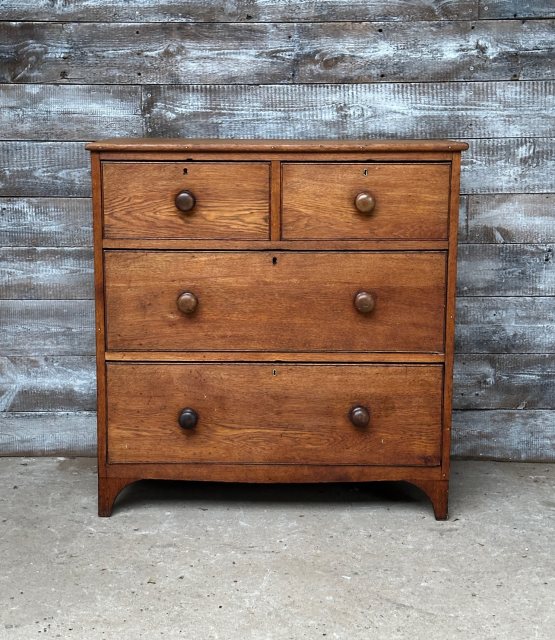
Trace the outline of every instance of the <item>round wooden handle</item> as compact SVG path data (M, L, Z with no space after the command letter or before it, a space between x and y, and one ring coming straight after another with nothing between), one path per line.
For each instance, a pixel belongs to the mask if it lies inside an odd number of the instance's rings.
M367 314L371 312L375 307L375 299L374 295L368 292L364 291L359 291L356 295L354 299L354 305L358 312L363 314Z
M178 418L178 422L181 428L186 429L191 429L195 428L198 422L199 417L197 413L194 409L190 408L183 408L179 414Z
M194 313L197 308L198 304L198 299L193 292L183 292L178 298L176 302L178 308L182 313L190 315L190 314Z
M181 190L175 197L175 204L177 208L183 213L187 213L191 212L194 207L196 203L196 198L190 191L186 190Z
M374 210L376 203L375 199L370 193L366 192L360 192L355 198L355 206L357 210L361 213L366 214L370 214Z
M355 427L362 428L367 427L370 421L370 412L366 407L362 406L355 406L350 410L349 414L349 418L352 423Z

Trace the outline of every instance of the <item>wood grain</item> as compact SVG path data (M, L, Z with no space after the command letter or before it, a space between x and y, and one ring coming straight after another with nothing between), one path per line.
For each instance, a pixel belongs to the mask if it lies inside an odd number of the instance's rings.
M476 410L472 411L454 411L453 448L453 456L459 458L530 462L555 462L555 410L497 410L491 411Z
M431 500L436 520L444 521L448 519L448 499L449 485L447 480L443 480L439 481L430 479L415 479L411 482L418 487Z
M337 253L177 252L106 251L105 255L107 346L111 350L139 350L352 351L443 351L443 341L445 281L445 255L441 253ZM376 308L368 315L357 313L352 302L359 290L368 290L376 296ZM192 291L199 299L198 309L193 316L185 316L177 310L176 299L184 291Z
M349 0L319 0L316 8L313 2L300 2L296 0L229 0L224 3L214 3L203 0L160 0L156 2L149 0L102 0L90 0L78 2L57 2L53 5L52 0L3 0L0 10L0 20L78 21L87 22L135 22L139 14L141 22L282 22L297 21L318 22L384 20L399 21L466 19L478 18L478 0L413 0L409 2L402 0ZM535 16L533 9L528 9L530 16ZM538 12L538 16L546 16L545 12ZM527 5L537 5L528 1ZM502 4L497 0L494 5ZM499 17L511 17L504 14Z
M555 242L555 194L497 194L493 195L476 195L468 198L468 241L475 243L548 243Z
M48 0L4 0L0 5L2 43L0 68L9 82L0 87L2 115L0 167L0 244L24 249L4 255L2 283L20 278L6 295L54 300L3 300L2 351L60 356L88 348L92 337L84 311L91 295L74 269L90 269L89 257L63 256L62 247L90 247L89 163L81 141L103 136L131 135L239 138L416 138L451 137L470 141L471 151L463 155L463 192L471 195L462 204L460 239L473 245L461 248L459 263L465 290L459 289L457 348L488 359L508 381L496 397L503 405L514 406L511 387L524 397L543 381L533 358L515 369L496 357L520 358L519 352L551 354L552 275L554 167L553 150L553 3L546 0L417 0L411 3L400 0L294 2L290 0L234 0L213 4L198 0L52 2ZM481 410L478 396L465 437L462 422L455 447L466 446L462 455L519 458L553 458L552 417L540 410ZM48 427L42 436L38 425L27 434L30 454L48 448ZM23 247L50 247L56 251L44 260ZM65 397L70 398L72 379L49 368L61 386L69 385ZM333 472L338 477L362 478L360 468ZM51 428L68 440L68 453L78 450L70 432ZM477 244L517 244L511 252ZM468 381L485 366L469 363ZM457 373L457 380L467 380L466 372ZM311 475L298 468L300 479ZM280 478L292 477L288 468ZM247 476L260 479L261 471Z
M462 193L476 194L525 192L530 193L554 193L555 155L551 139L545 138L507 138L486 140L470 140L470 150L464 154L462 174ZM26 141L22 142L4 142L0 147L0 196L53 196L86 197L90 195L90 173L85 149L81 143L71 142L50 143L44 142Z
M81 86L43 85L32 84L28 85L0 85L0 107L3 125L0 129L0 139L44 140L46 130L50 140L86 140L91 138L108 137L123 135L132 136L140 136L144 134L144 128L141 110L141 88L133 86Z
M439 461L438 436L440 428L442 366L359 366L275 365L153 365L109 364L107 373L108 401L108 458L110 462L210 462L257 463L437 465ZM349 409L358 404L369 406L371 413L371 424L366 428L355 428L348 419ZM177 423L178 412L186 406L193 407L200 417L197 427L185 432Z
M229 85L150 85L145 87L143 106L147 129L151 136L218 137L230 139L243 137L276 138L287 136L301 139L320 138L455 138L549 137L555 125L555 104L553 81L503 82L438 82L346 84L340 81L336 84L262 85L239 84Z
M448 231L449 247L447 257L447 276L444 343L445 355L443 389L442 424L442 456L441 467L442 471L440 484L429 481L425 484L419 484L420 488L430 497L434 506L434 511L437 519L446 519L448 511L448 485L450 473L450 457L453 399L453 381L457 273L457 261L458 241L457 236L459 225L458 217L460 206L459 200L460 186L461 154L454 154L452 158L449 195L449 227Z
M414 153L418 152L420 158L441 161L451 161L452 152L468 149L467 143L455 140L429 138L425 139L347 139L337 140L332 138L314 140L283 138L269 138L259 139L248 137L230 139L184 136L175 138L164 137L160 138L118 138L94 141L86 145L87 150L101 152L101 160L143 160L160 161L162 152L166 161L183 161L183 154L191 155L198 160L222 161L222 158L240 162L245 160L245 153L252 160L268 161L268 157L274 160L309 159L324 161L336 161L346 155L348 158L362 160L367 153L373 160L392 159L409 160L414 159ZM429 154L429 157L423 158L424 154Z
M78 412L33 411L29 412L20 412L0 413L0 451L2 456L94 456L96 452L96 414L92 412Z
M429 164L303 163L284 163L282 170L282 235L284 239L447 239L448 232L450 164ZM370 214L360 214L355 207L355 198L360 193L369 193L375 198L376 206Z
M213 351L209 352L195 351L166 352L124 351L106 351L106 361L131 362L231 362L264 362L336 363L340 364L355 363L377 363L382 364L391 363L420 364L443 363L445 359L444 354L423 353L365 352L276 352L269 351L259 352L251 352Z
M473 355L463 354L456 357L455 367L454 408L467 410L512 409L555 409L555 354L493 354Z
M0 333L0 353L5 356L20 355L94 355L94 334L93 303L89 300L0 300L0 325L3 329Z
M459 267L458 293L462 296L548 296L555 295L555 275L554 248L549 245L509 244L496 245L486 244L462 244L459 251Z
M452 457L461 458L522 461L527 462L555 462L555 412L551 410L507 410L487 411L478 410L474 411L455 411L453 417L453 442ZM17 413L0 413L0 449L2 455L27 456L53 455L62 456L94 456L96 452L96 414L92 412L21 412Z
M300 39L296 52L294 81L299 83L326 82L398 82L484 80L520 80L553 79L553 70L545 53L553 50L555 41L552 23L542 20L532 21L488 21L470 22L464 21L416 23L331 23L324 25L303 25L298 28Z
M186 238L269 239L270 172L269 163L183 162L132 163L120 162L104 162L102 166L104 219L104 235L109 238ZM176 208L175 197L180 190L187 190L195 196L196 203L191 213L183 214Z
M522 409L553 408L554 388L554 369L553 354L485 354L465 355L457 355L457 365L455 370L454 397L455 408L461 410L516 409L519 405ZM10 411L93 411L96 403L94 389L94 358L89 356L48 356L44 357L5 357L0 360L0 410Z
M106 464L107 460L106 445L107 424L106 419L106 384L105 343L105 307L104 292L105 288L104 259L102 245L103 227L102 204L102 171L100 157L95 153L91 153L91 177L93 200L94 271L95 310L96 368L97 442L97 457L99 496L99 514L102 506L100 497L103 493L99 490L106 474ZM108 481L107 486L114 485Z
M555 18L555 10L551 0L481 0L479 4L479 17L483 19L504 18Z
M235 250L250 251L255 250L278 251L301 250L342 251L346 250L385 251L427 251L439 251L448 249L448 242L443 240L281 240L251 241L225 240L225 250ZM159 239L105 239L102 244L105 249L126 249L130 248L152 250L222 250L222 240Z
M90 199L82 198L32 198L14 197L12 198L0 198L0 234L2 246L23 247L64 247L92 247L92 235L91 231L92 219L91 204Z
M457 308L456 349L458 353L555 353L555 332L554 328L555 308L555 297L519 297L475 297L459 298Z
M96 410L95 393L94 356L55 356L21 357L0 357L0 412L57 411L92 411Z
M84 23L0 22L0 39L4 44L0 54L0 81L8 83L123 84L198 84L243 83L249 84L398 82L484 80L531 80L554 79L549 54L554 44L552 23L548 20L488 21L399 22L261 23L196 24L178 23Z
M83 144L74 142L62 142L11 141L0 144L0 196L49 196L86 197L90 196L90 182L89 159Z
M35 247L26 248L22 247L0 248L0 299L93 299L93 275L92 252L91 248L72 248L66 247L62 249Z
M257 483L286 483L343 482L364 482L390 480L411 482L416 479L438 479L440 474L440 467L412 466L408 467L392 466L356 465L246 464L241 465L227 464L208 465L197 463L188 463L183 465L172 463L149 463L146 467L140 463L109 464L106 480L127 479L126 484L139 480L146 469L150 479L157 479Z
M461 192L467 194L502 193L555 193L555 148L551 138L504 138L502 139L483 139L469 140L470 144L469 151L464 154L461 176Z

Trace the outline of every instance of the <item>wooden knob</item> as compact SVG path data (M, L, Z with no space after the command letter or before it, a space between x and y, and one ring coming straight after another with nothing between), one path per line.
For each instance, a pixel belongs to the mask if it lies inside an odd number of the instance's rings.
M357 210L361 213L366 214L370 214L374 210L376 203L375 198L369 193L365 192L361 192L356 196L355 201L355 206Z
M349 414L349 418L352 423L355 427L362 428L367 427L370 421L370 412L366 407L362 406L355 406L350 410Z
M196 203L195 197L190 191L186 190L181 190L175 197L175 204L177 208L184 213L189 213L194 207Z
M182 313L190 315L190 314L194 313L197 308L198 304L198 299L193 292L183 292L178 298L176 302L178 308Z
M183 408L179 414L178 418L178 422L181 428L186 429L193 429L197 425L199 417L197 413L194 409L190 408Z
M367 314L374 310L375 304L375 297L371 293L363 291L359 291L356 295L354 299L354 305L358 312L363 314Z

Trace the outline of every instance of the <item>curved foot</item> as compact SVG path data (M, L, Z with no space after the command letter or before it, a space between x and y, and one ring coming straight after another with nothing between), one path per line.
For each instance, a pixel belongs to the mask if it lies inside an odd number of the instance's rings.
M101 517L108 517L111 515L114 503L118 495L122 489L136 481L136 479L130 478L106 477L98 477L98 515Z
M432 503L436 520L448 520L448 481L442 480L410 480L410 482L422 490L428 497Z

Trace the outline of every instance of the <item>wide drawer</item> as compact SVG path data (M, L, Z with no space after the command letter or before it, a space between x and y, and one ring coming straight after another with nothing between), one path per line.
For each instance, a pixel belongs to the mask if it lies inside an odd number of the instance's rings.
M352 351L443 352L444 339L446 254L441 252L269 252L105 251L106 341L108 350L244 351ZM178 309L178 299L194 307L191 313ZM369 301L373 309L364 308Z
M390 465L438 465L440 461L441 437L441 408L443 369L440 365L312 365L230 364L135 364L109 363L107 369L108 461L112 463L162 462L257 463ZM367 424L355 423L350 416L354 409L369 418ZM179 426L179 417L187 409L186 427Z
M269 235L269 214L270 172L268 163L254 162L104 162L102 166L102 181L104 218L103 225L105 238L267 239ZM184 209L192 207L185 213L178 208L178 204ZM188 193L176 201L176 195Z
M435 240L446 239L448 234L450 163L381 163L284 163L282 169L282 238L287 239L419 239ZM357 196L361 196L358 206L369 211L362 212L357 209Z

